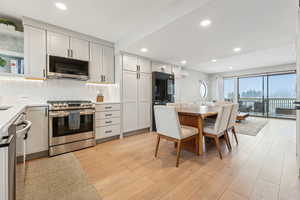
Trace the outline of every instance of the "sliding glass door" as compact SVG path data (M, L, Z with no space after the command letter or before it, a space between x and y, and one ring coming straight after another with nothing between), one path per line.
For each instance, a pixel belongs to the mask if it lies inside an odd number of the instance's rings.
M239 96L238 94L239 100L239 108L240 112L246 112L251 114L252 115L261 116L265 115L264 100L264 77L262 76L257 76L253 77L246 77L240 78L238 79L239 85L238 84L239 92Z
M245 112L249 113L254 116L274 117L281 118L295 118L295 111L293 102L296 100L296 73L282 73L280 74L268 74L256 76L239 77L237 83L237 92L239 107L239 112ZM224 81L224 99L228 101L233 101L235 94L235 83L234 78L225 78Z
M296 74L294 73L292 74L287 74L269 75L268 78L268 103L267 101L268 107L268 116L273 117L294 118L295 118L296 113L294 108L294 104L293 104L296 98Z

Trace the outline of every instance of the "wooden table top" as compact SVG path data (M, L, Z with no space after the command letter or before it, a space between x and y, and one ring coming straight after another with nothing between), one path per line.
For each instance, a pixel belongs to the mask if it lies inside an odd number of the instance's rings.
M184 105L177 108L177 112L181 115L197 116L201 116L202 119L206 118L210 116L213 116L218 114L219 106L208 106L207 110L202 110L200 106L184 106Z

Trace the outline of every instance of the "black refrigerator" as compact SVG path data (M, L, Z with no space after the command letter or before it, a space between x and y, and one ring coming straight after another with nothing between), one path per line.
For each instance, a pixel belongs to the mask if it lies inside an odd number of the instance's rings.
M174 75L161 72L153 72L152 75L152 109L156 105L165 105L168 103L174 103L175 99L174 100L175 88L175 82ZM152 119L153 125L152 124L153 131L156 131L154 109L151 110L153 110L153 121Z

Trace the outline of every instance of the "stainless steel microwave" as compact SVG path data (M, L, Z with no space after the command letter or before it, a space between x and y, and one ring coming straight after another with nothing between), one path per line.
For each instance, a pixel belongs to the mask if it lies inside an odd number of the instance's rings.
M48 64L47 77L50 78L69 78L83 80L88 80L89 78L89 62L87 61L78 60L74 59L61 57L49 55L48 58Z

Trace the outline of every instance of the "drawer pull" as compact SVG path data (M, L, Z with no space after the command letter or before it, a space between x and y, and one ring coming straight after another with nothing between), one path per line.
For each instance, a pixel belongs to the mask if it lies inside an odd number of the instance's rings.
M111 116L113 115L111 114L105 114L106 117Z
M105 107L105 109L111 109L112 107L113 106L109 106Z
M107 130L109 131L105 131L105 133L112 133L112 130Z
M112 121L107 121L104 123L108 124L113 122Z

